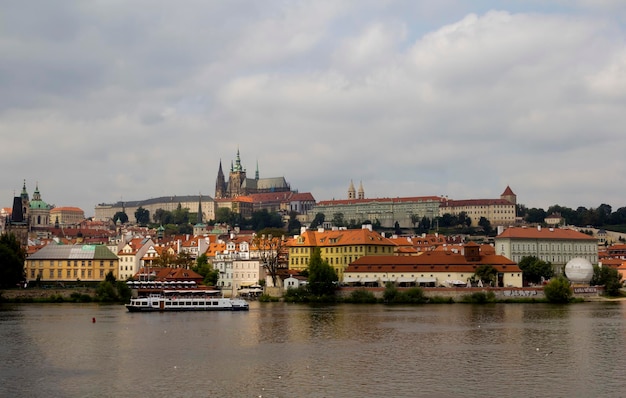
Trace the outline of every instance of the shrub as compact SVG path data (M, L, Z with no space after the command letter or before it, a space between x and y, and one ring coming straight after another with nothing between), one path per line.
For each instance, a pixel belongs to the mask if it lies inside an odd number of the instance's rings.
M286 302L309 302L309 294L308 289L304 286L302 286L294 289L289 289L284 293L283 297Z
M490 291L488 292L484 292L475 292L471 294L463 296L461 300L462 303L473 303L477 304L494 303L496 302L496 298L494 292Z
M363 289L357 289L352 292L349 297L346 301L353 303L376 303L377 300L374 294L370 291Z
M549 302L556 303L567 303L572 299L573 293L568 280L565 277L561 276L560 277L554 278L546 285L544 287L544 293L546 298Z

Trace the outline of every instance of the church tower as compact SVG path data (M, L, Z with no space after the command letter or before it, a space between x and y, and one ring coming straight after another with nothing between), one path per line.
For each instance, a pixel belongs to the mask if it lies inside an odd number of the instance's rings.
M228 197L233 198L243 195L246 195L244 184L246 181L246 170L242 167L240 157L239 148L237 152L235 164L231 168L228 187L229 191L228 193Z
M225 198L226 193L227 189L224 173L223 173L221 160L220 160L218 172L216 181L215 190L215 197L216 199L220 199Z
M358 193L358 199L363 199L365 198L364 193L364 189L361 181L359 186Z
M350 184L348 190L348 199L355 199L356 197L356 192L355 188L353 184L353 182L351 179Z

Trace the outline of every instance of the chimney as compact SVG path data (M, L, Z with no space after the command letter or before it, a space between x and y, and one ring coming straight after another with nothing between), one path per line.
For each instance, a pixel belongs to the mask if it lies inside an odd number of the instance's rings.
M537 228L538 231L541 231L541 225L538 225Z

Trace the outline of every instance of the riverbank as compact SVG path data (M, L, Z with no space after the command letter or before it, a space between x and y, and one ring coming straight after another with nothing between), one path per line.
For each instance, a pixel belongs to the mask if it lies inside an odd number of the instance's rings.
M96 289L89 287L75 287L73 288L37 288L15 289L0 290L0 302L49 302L70 301L74 302L79 301L95 301L96 295Z

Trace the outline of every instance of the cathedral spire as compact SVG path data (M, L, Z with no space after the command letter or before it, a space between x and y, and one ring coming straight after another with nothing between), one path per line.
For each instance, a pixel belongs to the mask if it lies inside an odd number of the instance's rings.
M218 172L216 181L215 190L215 198L224 198L226 193L226 184L225 177L223 172L221 159L220 159Z
M257 159L256 166L255 179L258 180L259 180L259 172L258 161Z
M199 195L198 209L197 218L197 224L202 224L203 222L202 204L201 199L202 201L201 192ZM221 171L221 168L220 169Z

